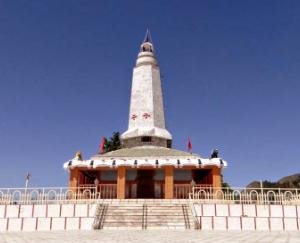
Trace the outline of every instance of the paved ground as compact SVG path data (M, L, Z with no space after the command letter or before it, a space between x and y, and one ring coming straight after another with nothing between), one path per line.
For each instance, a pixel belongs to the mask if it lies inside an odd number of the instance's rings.
M99 242L104 243L122 242L144 243L161 242L174 243L197 242L206 243L210 242L219 243L229 242L231 243L244 242L242 243L250 242L252 243L257 242L280 243L278 242L291 243L300 243L300 232L236 232L232 231L228 232L220 231L189 231L179 230L175 231L169 230L149 230L145 231L139 230L123 230L119 231L113 230L111 231L105 230L103 231L77 231L37 232L7 233L0 233L0 243L7 243L5 242L14 243L37 243L49 242L58 243L63 242L70 243L74 243L78 242L83 243Z

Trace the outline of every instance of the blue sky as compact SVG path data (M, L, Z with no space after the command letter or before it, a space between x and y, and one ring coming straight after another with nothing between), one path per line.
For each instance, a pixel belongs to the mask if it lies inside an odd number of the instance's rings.
M150 28L162 74L167 127L174 137L174 148L186 150L188 135L192 139L193 151L207 158L212 148L218 148L221 155L230 164L224 173L225 180L233 186L244 186L253 180L265 179L276 180L283 176L299 172L300 99L300 2L296 0L280 1L273 0L229 1L199 0L191 1L73 1L52 0L34 1L20 0L16 1L0 0L0 187L13 186L24 186L24 178L28 170L32 175L31 186L52 186L66 185L68 174L62 168L63 162L73 157L76 150L81 150L86 158L96 153L102 136L110 136L113 131L125 131L127 127L132 69L147 27Z

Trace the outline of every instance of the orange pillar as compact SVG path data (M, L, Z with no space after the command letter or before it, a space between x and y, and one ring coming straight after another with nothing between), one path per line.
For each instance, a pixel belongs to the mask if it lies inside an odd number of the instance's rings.
M70 171L69 185L69 188L73 187L73 188L78 186L79 176L79 170L76 168L72 169Z
M79 170L76 168L70 170L69 186L69 190L73 191L72 192L72 194L70 194L72 199L76 199L78 191L77 189L78 185L79 177Z
M117 198L120 199L125 199L125 190L126 174L126 168L124 167L118 167L117 172Z
M167 166L165 169L165 199L173 199L174 185L174 180L173 176L174 172L174 168L171 166Z
M212 172L212 179L213 185L211 185L215 188L220 188L221 186L221 169L217 167L213 167Z

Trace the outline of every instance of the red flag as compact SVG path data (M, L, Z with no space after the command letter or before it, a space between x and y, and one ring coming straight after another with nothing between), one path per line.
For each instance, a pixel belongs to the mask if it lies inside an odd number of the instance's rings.
M192 144L190 138L191 137L188 137L188 141L187 148L188 146L188 151L191 152L192 148Z
M100 148L99 150L101 151L99 151L101 155L102 154L104 153L104 147L106 139L105 137L102 137L102 138L100 145L99 149Z

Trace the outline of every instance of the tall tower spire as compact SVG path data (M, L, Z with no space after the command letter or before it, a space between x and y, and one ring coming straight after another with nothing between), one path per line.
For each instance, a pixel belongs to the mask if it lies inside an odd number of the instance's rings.
M144 40L140 47L140 49L133 72L130 106L128 130L121 135L122 142L124 147L131 147L145 145L150 145L166 147L171 147L172 135L165 129L165 122L162 92L161 85L160 72L157 60L154 54L154 48L150 33L148 28Z

